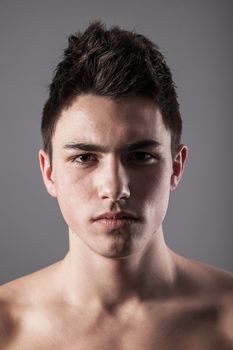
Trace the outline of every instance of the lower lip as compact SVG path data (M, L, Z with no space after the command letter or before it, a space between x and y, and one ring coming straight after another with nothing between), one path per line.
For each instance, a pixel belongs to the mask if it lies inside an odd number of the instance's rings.
M113 219L108 219L102 218L104 219L99 219L95 221L97 223L103 226L114 229L120 228L131 225L132 224L136 222L136 220L131 218Z

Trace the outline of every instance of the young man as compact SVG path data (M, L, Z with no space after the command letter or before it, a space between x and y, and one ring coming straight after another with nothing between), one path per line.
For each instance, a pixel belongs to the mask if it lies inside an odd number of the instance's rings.
M50 195L57 198L63 216L68 226L70 247L64 259L47 268L2 286L0 290L0 348L15 350L59 349L98 350L210 349L233 349L233 276L229 273L177 255L167 247L164 240L162 224L167 210L170 192L175 190L182 176L187 155L187 147L180 143L182 126L176 94L170 71L157 47L144 36L115 27L108 30L100 22L94 22L83 32L71 37L62 62L58 65L50 90L50 96L44 107L42 123L43 149L38 152L44 183Z

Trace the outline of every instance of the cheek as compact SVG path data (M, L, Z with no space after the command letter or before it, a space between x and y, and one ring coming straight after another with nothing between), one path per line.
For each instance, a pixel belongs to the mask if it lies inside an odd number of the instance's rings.
M144 204L144 212L145 216L149 218L152 225L160 225L164 219L167 209L169 200L170 192L170 168L163 168L159 169L155 171L147 174L143 181L143 187L141 182L138 186L138 201Z
M56 191L57 195L61 200L63 199L66 201L77 201L88 200L89 197L91 192L92 187L91 186L91 181L90 177L79 173L73 169L71 171L64 169L64 172L60 172L56 174L55 180L56 184Z
M68 225L72 227L72 223L77 223L79 217L85 217L87 205L91 200L93 192L91 184L91 179L87 176L80 177L74 174L65 175L60 173L59 180L56 184L56 190L58 203L64 219Z
M169 195L170 191L170 168L166 166L167 167L160 166L144 173L143 179L139 179L136 184L137 188L137 193L139 194L140 198L145 200L152 201L158 200L159 201L161 200L168 195Z

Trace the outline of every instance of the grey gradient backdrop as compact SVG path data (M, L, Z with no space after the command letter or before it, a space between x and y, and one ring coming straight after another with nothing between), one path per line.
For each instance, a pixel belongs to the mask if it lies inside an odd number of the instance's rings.
M71 1L0 0L0 183L0 284L43 267L63 257L68 248L67 231L55 200L49 197L43 185L38 163L37 152L41 145L40 130L41 111L47 95L47 86L51 80L53 69L61 57L62 51L66 44L68 35L86 26L91 19L102 19L107 25L118 24L127 29L133 29L146 35L159 45L171 68L177 85L184 125L183 141L189 145L189 158L184 177L176 193L172 195L170 206L164 226L165 236L168 244L178 253L233 271L232 234L232 180L233 160L232 133L233 127L232 108L233 50L232 45L233 23L233 1L229 0L150 0L138 1L120 0L116 1L102 0Z

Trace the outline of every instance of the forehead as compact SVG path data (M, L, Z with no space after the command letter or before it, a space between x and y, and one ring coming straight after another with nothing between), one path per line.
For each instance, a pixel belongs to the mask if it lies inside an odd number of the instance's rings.
M113 148L128 142L135 142L141 139L149 138L154 139L160 143L170 145L170 133L164 125L160 110L156 104L149 98L139 96L135 97L128 97L120 99L111 99L107 97L88 95L82 95L75 98L71 105L63 110L57 123L53 139L54 146L70 142L85 141L107 145Z

